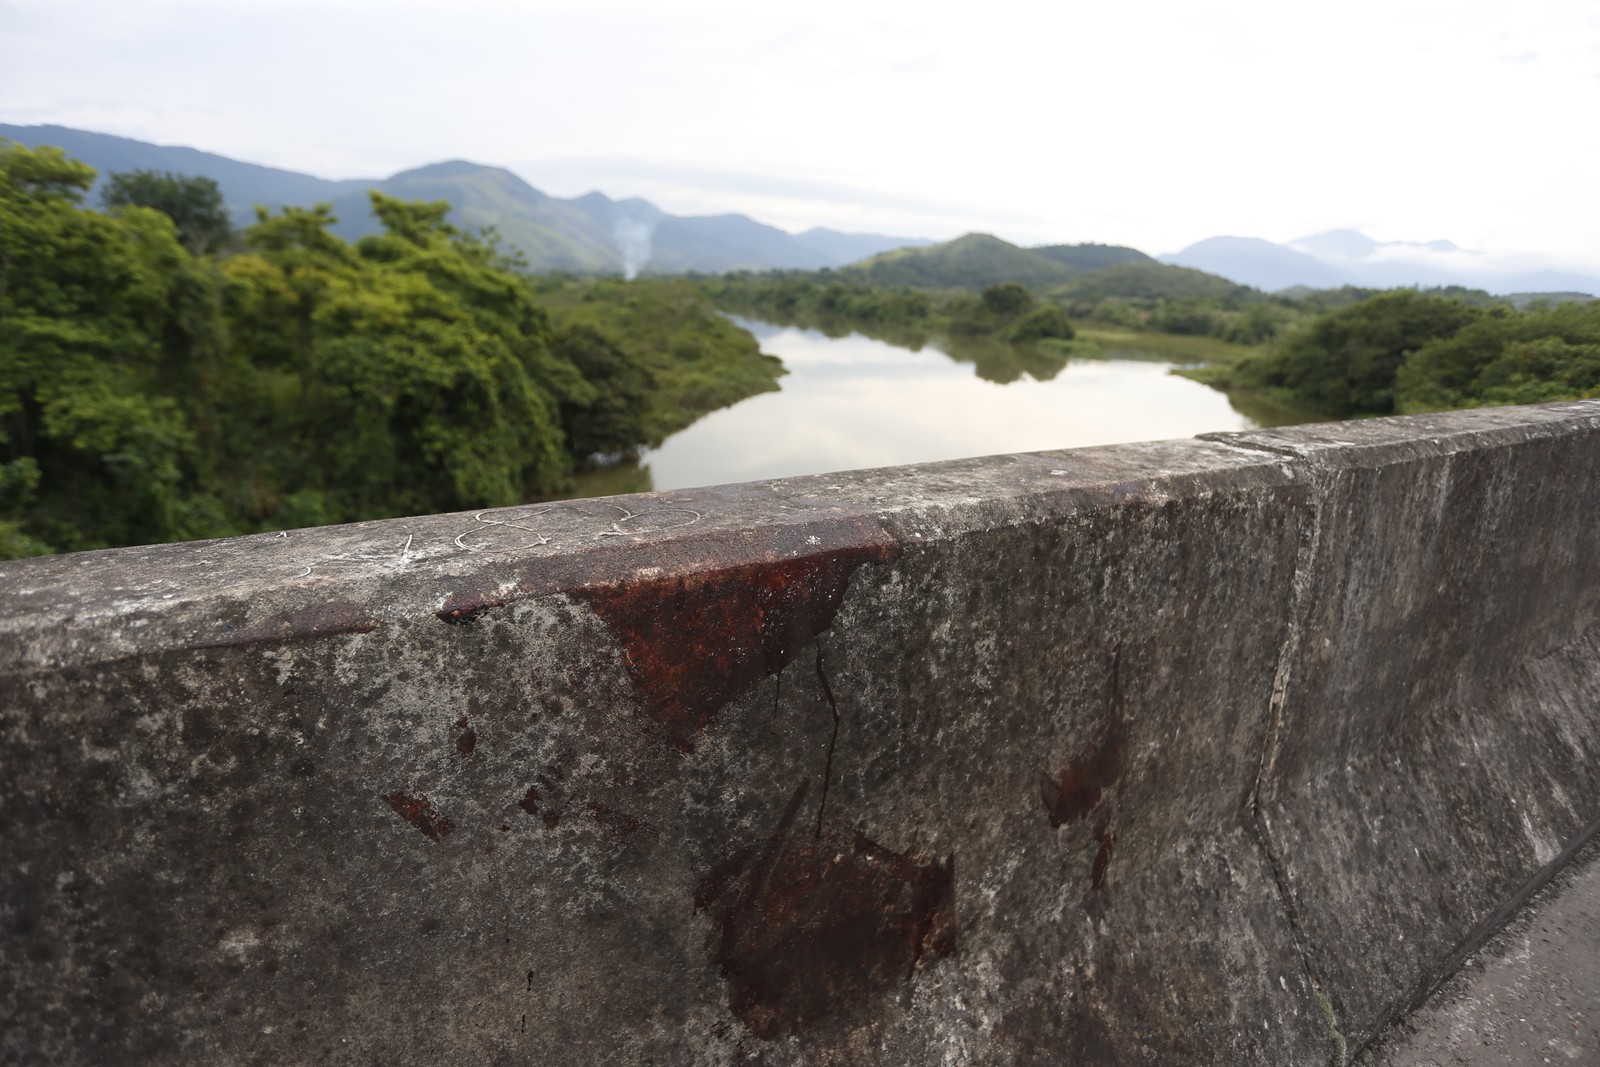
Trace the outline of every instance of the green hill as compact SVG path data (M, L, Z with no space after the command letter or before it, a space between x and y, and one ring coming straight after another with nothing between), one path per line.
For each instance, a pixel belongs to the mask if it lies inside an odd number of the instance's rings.
M980 288L1005 282L1017 282L1035 289L1065 282L1079 272L1072 268L1031 250L1024 249L988 234L969 234L950 241L926 247L897 249L836 271L840 279L877 285L925 288Z
M1155 263L1154 259L1146 254L1130 247L1089 243L1073 245L1051 245L1034 247L1031 251L1079 271L1093 271L1125 263Z
M1257 291L1220 277L1197 270L1148 261L1123 263L1079 274L1070 280L1049 290L1049 297L1065 301L1115 298L1130 299L1213 298L1223 299L1259 296Z

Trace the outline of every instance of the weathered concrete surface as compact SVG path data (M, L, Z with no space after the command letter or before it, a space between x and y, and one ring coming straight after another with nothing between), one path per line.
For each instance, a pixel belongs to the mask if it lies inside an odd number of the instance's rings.
M0 564L0 1012L5 1062L662 1063L1322 1063L1428 990L1513 897L1548 876L1594 812L1595 679L1593 607L1600 403L988 459ZM1368 972L1350 962L1386 925L1408 945ZM1361 865L1374 857L1414 884L1409 897ZM1345 1036L1329 1032L1318 997L1330 998Z
M1292 450L1319 485L1316 541L1281 674L1280 731L1263 776L1259 810L1307 947L1352 1048L1409 1008L1437 977L1437 961L1502 922L1501 908L1544 880L1600 811L1600 494L1593 430L1573 434L1559 407L1539 410L1517 409L1245 435L1248 442Z
M1387 1034L1374 1060L1381 1067L1541 1067L1545 1064L1582 1065L1600 1063L1600 844L1591 844L1419 1011Z

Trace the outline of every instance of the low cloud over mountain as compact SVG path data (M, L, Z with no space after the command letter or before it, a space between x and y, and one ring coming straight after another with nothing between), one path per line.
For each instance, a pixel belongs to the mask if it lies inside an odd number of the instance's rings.
M1201 269L1270 292L1297 286L1326 288L1349 285L1371 288L1461 286L1502 294L1531 292L1600 294L1600 277L1587 271L1570 269L1535 255L1478 252L1460 248L1450 241L1410 242L1378 242L1352 229L1330 231L1279 244L1255 238L1215 237L1198 242L1173 255L1160 257L1164 262Z

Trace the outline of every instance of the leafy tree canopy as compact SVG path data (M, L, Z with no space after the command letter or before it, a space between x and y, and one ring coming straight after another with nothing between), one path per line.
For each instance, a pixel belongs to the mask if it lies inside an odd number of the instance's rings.
M1286 389L1306 403L1334 415L1385 414L1395 411L1394 377L1407 356L1430 341L1451 336L1484 313L1454 300L1399 290L1368 299L1323 316L1285 338L1274 355L1257 367L1258 380L1269 386Z
M233 234L218 184L210 178L181 176L170 173L136 169L130 172L110 174L102 192L102 203L108 209L136 206L154 209L171 218L177 228L180 241L192 254L203 255L220 249Z
M203 222L212 200L205 183L166 175L124 174L110 188L107 214L81 206L94 172L53 149L27 150L0 142L0 557L182 539L404 514L511 505L562 492L573 466L592 454L639 448L699 413L769 387L781 368L686 285L666 321L621 331L631 342L619 345L601 327L663 305L634 287L590 287L592 324L553 323L531 281L489 240L447 224L448 205L372 197L385 231L351 246L328 230L337 221L328 205L259 213L257 223L228 242L203 225L185 230L186 211ZM704 379L673 370L693 361Z

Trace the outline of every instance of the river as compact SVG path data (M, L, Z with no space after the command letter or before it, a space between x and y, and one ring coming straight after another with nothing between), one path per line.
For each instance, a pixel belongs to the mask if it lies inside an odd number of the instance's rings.
M1138 340L1101 342L1102 356L1075 359L997 342L935 342L917 350L854 334L833 339L818 331L735 318L789 369L778 392L763 393L708 415L636 459L580 477L579 495L656 489L663 490L995 454L1192 436L1204 432L1254 428L1262 423L1235 409L1225 394L1168 372L1176 365L1201 361L1164 338L1161 353L1138 348ZM1271 422L1304 421L1279 414Z

